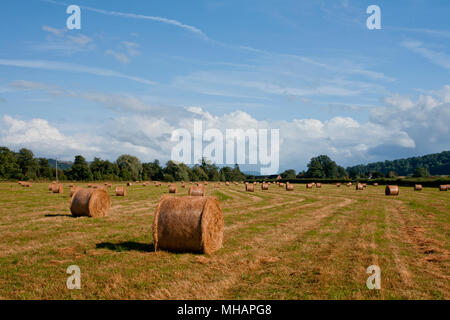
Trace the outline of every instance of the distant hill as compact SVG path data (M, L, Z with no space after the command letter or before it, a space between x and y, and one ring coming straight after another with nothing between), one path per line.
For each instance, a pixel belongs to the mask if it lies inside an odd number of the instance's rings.
M72 168L73 162L69 161L58 161L58 169L64 170ZM56 168L56 160L54 159L47 159L51 168Z
M345 170L352 176L364 176L373 172L379 172L385 175L392 171L396 172L399 176L407 176L413 174L416 168L424 168L428 170L431 175L450 175L450 151L444 151L440 153L432 154L419 157L414 157L389 161L370 163L366 165L360 165L349 167Z

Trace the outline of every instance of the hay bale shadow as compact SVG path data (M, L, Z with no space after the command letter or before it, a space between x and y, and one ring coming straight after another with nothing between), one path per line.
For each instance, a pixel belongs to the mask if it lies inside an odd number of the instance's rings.
M108 249L110 250L119 252L124 251L131 251L150 252L154 252L154 244L140 243L132 241L127 241L125 242L112 243L110 242L104 242L96 244L96 248L99 249Z

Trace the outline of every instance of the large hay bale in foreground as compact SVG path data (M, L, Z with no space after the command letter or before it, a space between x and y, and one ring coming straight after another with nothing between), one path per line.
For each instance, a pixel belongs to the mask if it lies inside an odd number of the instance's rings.
M199 186L190 186L188 190L188 195L191 196L205 196L205 188L201 185Z
M286 185L286 191L293 191L294 189L294 185L289 183L287 184Z
M52 187L52 192L55 193L62 194L63 192L63 185L61 184L53 184Z
M442 191L447 191L449 188L449 186L447 185L440 185L439 190Z
M415 184L414 189L414 191L422 191L423 188L421 184Z
M261 189L264 190L268 190L269 189L269 185L267 183L263 183L262 185L261 183Z
M118 196L126 197L127 193L127 191L126 187L122 186L117 186L115 190L115 195Z
M174 185L170 185L169 188L169 193L177 193L177 187Z
M356 188L354 189L359 190L363 190L364 188L363 184L359 183L357 183L356 186Z
M72 198L71 207L71 212L73 216L103 217L108 215L110 208L111 204L111 200L109 195L106 190L100 189L83 189L79 188Z
M186 251L210 254L222 247L224 223L223 214L218 201L215 197L172 197L166 196L161 199L156 209L153 227L153 235L155 251L162 249L173 251Z
M246 191L250 192L254 192L254 186L256 185L252 184L248 184L244 186L246 186Z
M385 195L392 195L394 196L399 195L399 187L395 185L387 185L385 191Z

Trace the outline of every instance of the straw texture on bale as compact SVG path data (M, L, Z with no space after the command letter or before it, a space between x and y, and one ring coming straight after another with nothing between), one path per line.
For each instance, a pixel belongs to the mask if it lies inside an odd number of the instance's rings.
M174 185L170 185L169 188L169 193L177 193L177 187Z
M153 227L153 234L155 251L160 249L172 251L193 252L211 254L222 247L224 223L223 214L218 201L215 197L170 197L166 196L161 199L156 209Z
M449 188L449 186L447 185L440 185L439 190L442 191L447 191Z
M117 186L115 190L115 195L117 196L121 196L126 197L127 193L127 191L126 187L122 186Z
M246 191L250 192L254 192L254 184L247 184L246 187Z
M364 188L363 184L359 183L357 183L356 186L356 190L363 190Z
M414 189L414 191L421 191L422 189L422 185L420 184L415 184Z
M385 194L388 195L398 195L399 193L399 187L394 185L388 185L387 187L386 185Z
M71 212L73 216L103 217L108 215L110 208L111 204L111 200L109 194L105 190L99 189L78 189L74 195L72 199L71 208Z
M191 196L205 196L205 188L201 185L199 186L190 186L188 190L188 195Z
M265 183L261 184L261 189L264 190L268 190L269 189L269 185Z
M286 190L289 191L293 191L294 189L294 185L289 183L287 184L286 185Z
M53 184L52 187L52 191L53 193L57 193L62 194L63 192L63 185L61 184Z

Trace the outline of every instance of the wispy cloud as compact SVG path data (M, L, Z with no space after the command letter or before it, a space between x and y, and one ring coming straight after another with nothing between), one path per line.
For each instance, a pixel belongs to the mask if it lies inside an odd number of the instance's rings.
M422 42L418 41L404 41L401 45L406 48L414 52L419 54L433 63L444 68L450 70L450 55L445 53L432 50L425 47Z
M128 18L146 20L155 21L175 26L184 29L197 35L205 39L208 39L208 36L202 31L196 27L178 21L173 19L169 19L164 17L144 15L143 14L127 13L114 11L110 11L96 8L87 6L79 6L84 10L90 11L106 15ZM42 0L45 2L54 4L67 6L69 3L64 3L51 0Z
M24 60L4 59L0 59L0 65L18 67L49 70L91 74L93 75L120 78L130 80L144 84L151 85L157 84L156 82L142 78L128 75L118 72L111 70L105 69L86 66L77 64L61 62L42 60Z

